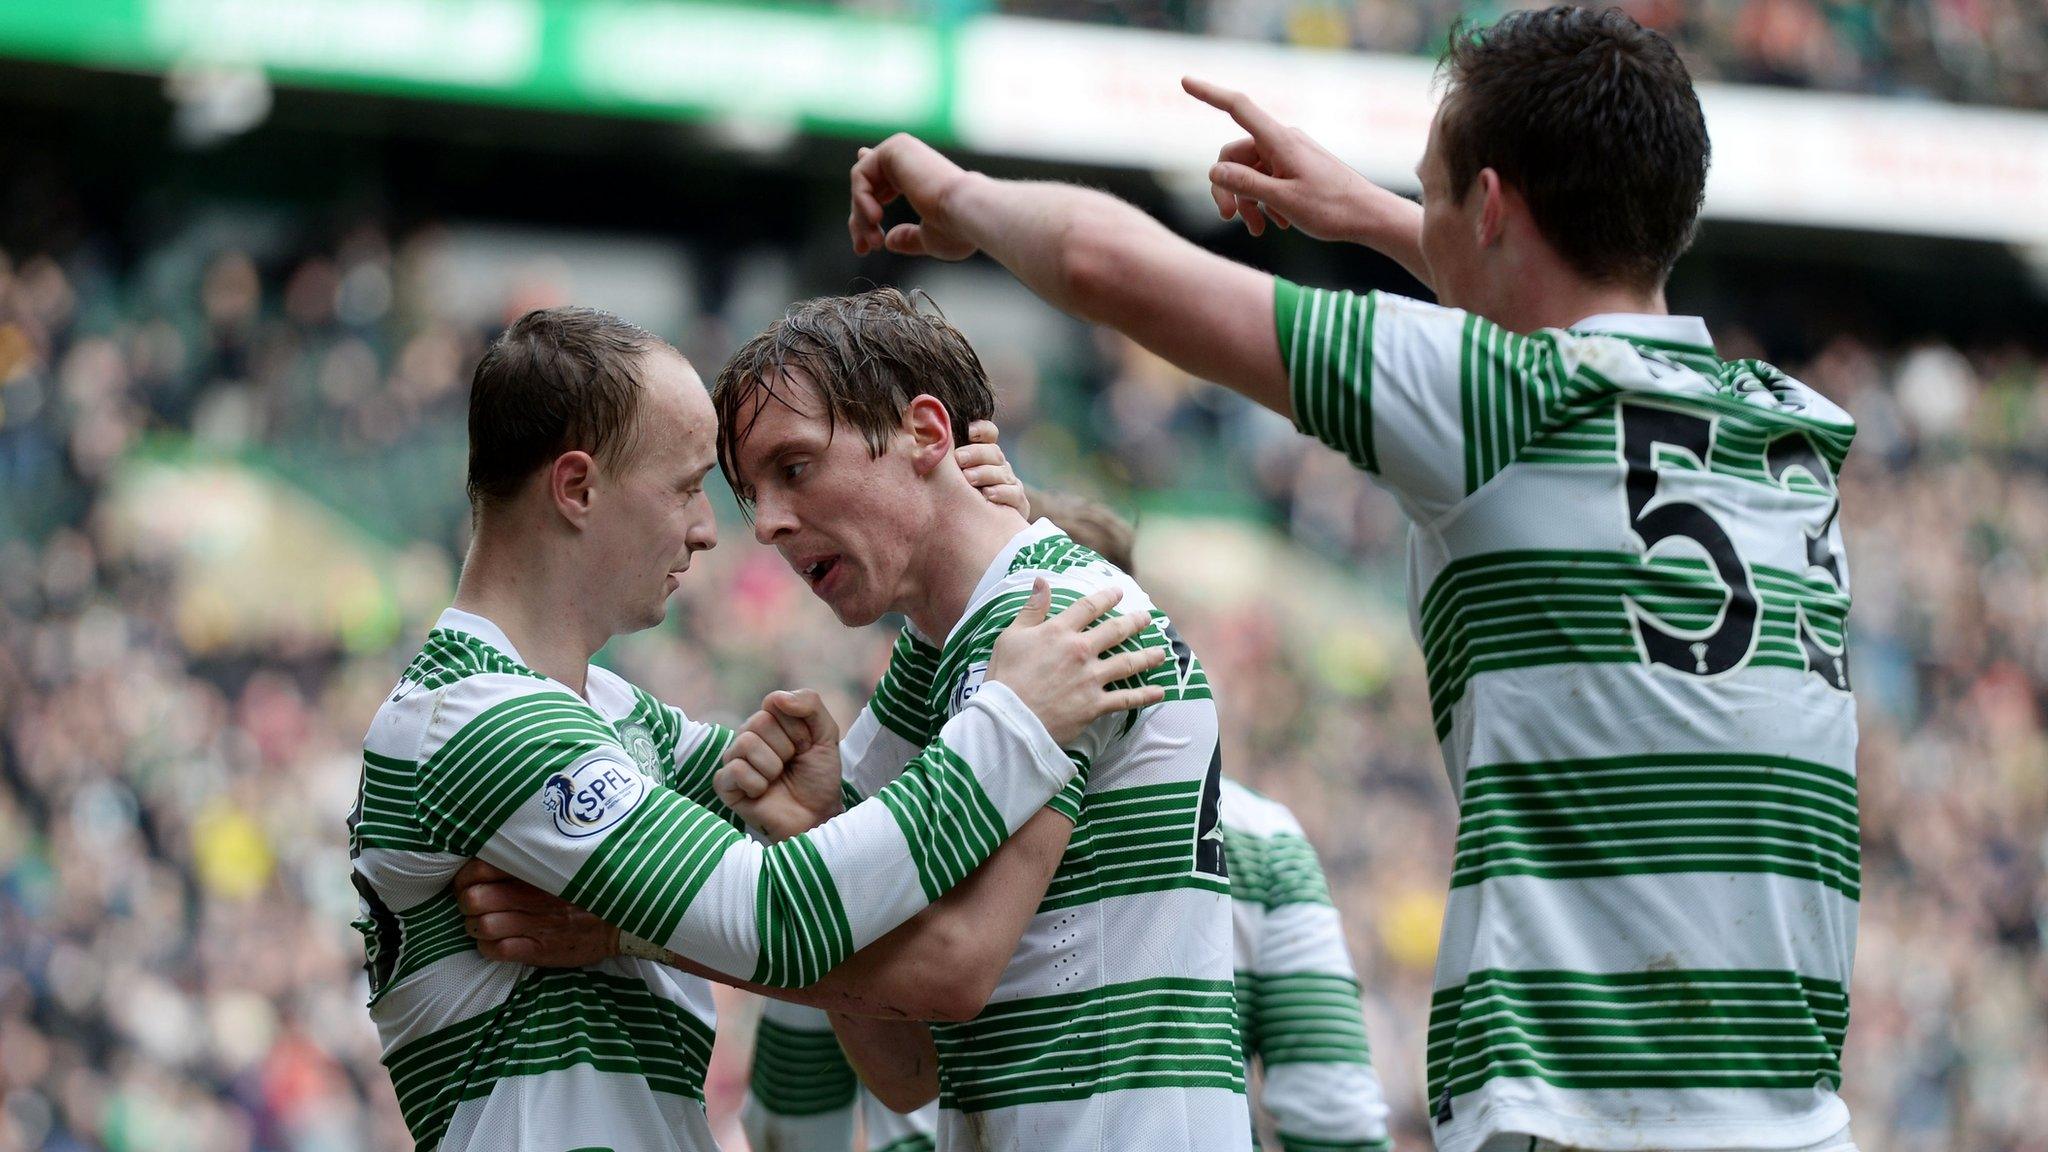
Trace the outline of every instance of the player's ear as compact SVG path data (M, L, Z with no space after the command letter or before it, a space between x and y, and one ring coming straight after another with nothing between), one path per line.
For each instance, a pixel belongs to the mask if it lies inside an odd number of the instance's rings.
M911 401L904 418L905 431L912 437L912 462L919 476L928 475L942 463L951 458L955 447L950 415L941 401L928 394L920 394Z
M585 526L592 508L597 465L590 453L573 449L555 458L547 468L545 476L551 503L557 512L579 529Z
M1514 190L1502 183L1497 171L1491 168L1483 168L1474 179L1472 193L1480 198L1476 220L1476 240L1481 248L1490 247L1500 240L1506 228L1506 217L1509 207L1508 201Z

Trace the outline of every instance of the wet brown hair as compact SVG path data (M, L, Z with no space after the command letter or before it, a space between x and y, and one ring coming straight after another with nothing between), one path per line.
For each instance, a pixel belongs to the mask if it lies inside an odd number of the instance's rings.
M831 428L852 427L864 437L871 455L879 455L915 397L930 394L944 405L951 419L955 446L965 445L971 422L994 417L994 394L979 358L967 341L921 293L915 299L891 287L851 295L818 298L794 304L779 321L744 345L726 364L711 393L718 417L718 457L722 471L743 504L750 503L752 489L738 469L737 450L767 402L790 405L788 373L799 373L821 396Z

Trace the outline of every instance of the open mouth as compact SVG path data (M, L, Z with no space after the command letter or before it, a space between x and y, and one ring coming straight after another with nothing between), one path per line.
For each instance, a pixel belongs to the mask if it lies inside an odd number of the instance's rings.
M839 557L827 555L816 559L796 570L814 590L820 589L832 572L836 570L840 562Z

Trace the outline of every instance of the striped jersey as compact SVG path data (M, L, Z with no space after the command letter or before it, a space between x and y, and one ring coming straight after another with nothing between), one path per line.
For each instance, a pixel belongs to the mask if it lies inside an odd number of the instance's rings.
M730 732L691 720L607 671L589 668L585 697L529 669L491 621L450 608L378 712L365 739L360 793L348 825L374 1018L404 1118L419 1149L712 1151L701 1092L714 1026L708 985L656 963L621 957L576 970L486 962L466 934L450 881L462 862L479 857L630 932L712 968L772 986L804 986L926 906L1069 783L1076 768L1011 691L994 684L910 754L908 767L870 802L771 848L752 840L712 793L711 776ZM941 842L930 830L968 824L989 830L986 839Z
M1285 806L1227 778L1223 783L1221 811L1231 877L1240 1036L1247 1067L1256 1059L1263 1077L1258 1099L1271 1118L1283 1152L1388 1152L1387 1106L1371 1062L1359 987L1325 877L1298 821Z
M860 1084L837 1041L825 1010L772 999L764 1001L756 1031L748 1090L741 1109L742 1124L754 1152L934 1152L938 1106L936 1101L908 1115L889 1110ZM861 1137L856 1142L856 1113Z
M1236 992L1242 1050L1248 1067L1256 1057L1264 1073L1261 1098L1286 1152L1384 1152L1389 1146L1384 1099L1370 1061L1358 986L1322 871L1297 822L1285 807L1226 778L1222 783L1221 810L1233 905ZM822 1011L778 1001L766 1001L756 1038L750 1087L742 1112L752 1147L765 1152L931 1152L937 1104L907 1115L895 1113L859 1087ZM866 1139L855 1146L852 1117L857 1102Z
M1112 583L1125 590L1119 611L1151 613L1152 621L1133 643L1168 648L1172 658L1146 675L1167 690L1160 705L1101 719L1068 748L1081 775L1053 804L1076 822L1068 849L988 1005L972 1022L934 1024L940 1079L940 1149L1025 1149L1047 1152L1188 1148L1219 1152L1245 1148L1250 1134L1235 1016L1227 871L1218 816L1220 764L1216 713L1206 674L1168 620L1130 577L1040 519L1015 536L988 567L958 624L941 645L926 644L906 628L877 691L841 746L850 794L872 793L932 731L978 698L992 644L1027 599L1035 577L1049 580L1056 609ZM948 834L979 844L980 831L964 826Z
M1461 815L1430 1016L1427 1081L1439 1148L1469 1152L1491 1134L1518 1134L1588 1149L1789 1148L1824 1140L1848 1124L1838 1090L1859 889L1855 719L1843 639L1850 598L1834 481L1855 429L1838 406L1762 362L1720 360L1698 318L1616 314L1524 337L1462 312L1392 296L1311 290L1277 282L1276 321L1298 427L1336 448L1394 492L1410 518L1410 619L1424 652L1436 727Z

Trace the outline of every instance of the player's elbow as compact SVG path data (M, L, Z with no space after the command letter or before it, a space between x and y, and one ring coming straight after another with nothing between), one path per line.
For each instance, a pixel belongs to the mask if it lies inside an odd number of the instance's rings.
M927 998L925 1019L934 1022L964 1022L976 1018L986 1006L994 991L1000 973L980 970L983 966L970 970L964 966L935 980Z
M891 1111L904 1114L915 1112L938 1097L939 1089L936 1074L926 1077L894 1077L886 1083L863 1082L876 1099Z
M995 990L1009 957L992 955L963 923L949 930L943 951L945 961L934 965L927 979L923 1019L935 1022L962 1022L974 1019L982 1012Z
M1087 320L1101 322L1106 319L1106 310L1127 293L1127 280L1133 267L1128 250L1130 229L1119 219L1120 213L1104 211L1071 218L1059 240L1059 267L1062 292L1072 310Z

